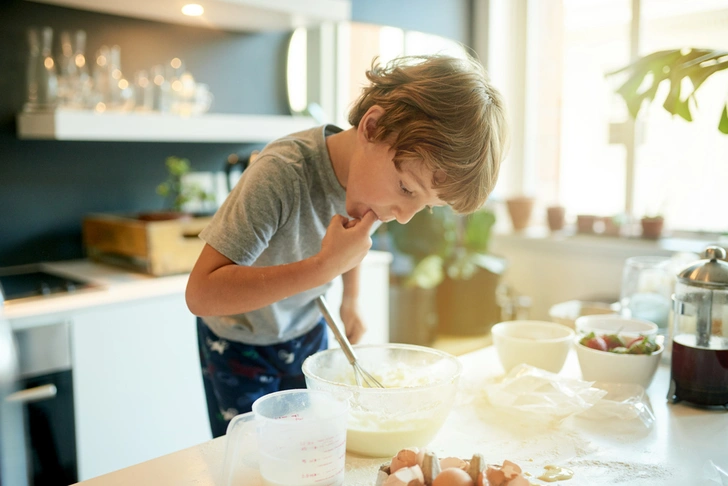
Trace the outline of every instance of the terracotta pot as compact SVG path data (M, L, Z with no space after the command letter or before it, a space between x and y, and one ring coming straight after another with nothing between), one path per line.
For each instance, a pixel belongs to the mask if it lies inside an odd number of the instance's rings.
M514 197L506 200L508 210L513 226L514 230L519 231L528 226L528 225L535 200L529 197Z
M549 229L552 231L558 231L564 228L565 220L565 208L562 206L552 206L547 208L547 218Z
M663 228L664 222L664 218L659 217L659 218L641 218L642 238L649 239L656 239L660 238Z
M590 234L594 233L594 225L597 219L597 216L591 215L583 215L577 215L577 232L584 234Z

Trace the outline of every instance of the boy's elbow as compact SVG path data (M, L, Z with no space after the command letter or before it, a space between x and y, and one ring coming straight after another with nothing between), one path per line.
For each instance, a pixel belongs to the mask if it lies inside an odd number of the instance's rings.
M188 282L185 293L185 300L188 308L191 313L197 316L203 317L204 311L202 307L202 303L199 294L196 290L194 285L190 282Z

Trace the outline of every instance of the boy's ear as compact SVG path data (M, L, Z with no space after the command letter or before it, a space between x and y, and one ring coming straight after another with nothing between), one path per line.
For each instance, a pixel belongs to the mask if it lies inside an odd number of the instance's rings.
M358 130L363 139L369 142L373 142L377 126L379 120L384 113L384 109L378 105L374 105L369 108L362 118L358 127Z

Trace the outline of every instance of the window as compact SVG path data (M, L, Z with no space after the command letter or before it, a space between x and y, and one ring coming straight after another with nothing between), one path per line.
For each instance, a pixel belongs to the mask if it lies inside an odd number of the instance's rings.
M728 70L715 74L698 90L698 106L690 123L669 114L662 107L665 85L647 110L645 106L636 122L630 121L624 103L615 92L621 79L605 75L630 63L630 51L641 55L668 48L701 47L728 50L728 4L723 0L581 0L490 0L490 24L515 26L500 39L489 36L489 68L496 81L513 79L512 73L520 73L525 80L522 91L512 91L513 82L497 83L505 87L508 104L516 107L514 144L522 144L513 148L496 193L502 198L522 192L535 197L544 205L560 202L570 214L614 215L629 211L635 218L661 213L670 229L728 233L728 137L716 129L728 91ZM633 10L639 28L636 45L632 34ZM517 33L520 20L522 43L506 37Z

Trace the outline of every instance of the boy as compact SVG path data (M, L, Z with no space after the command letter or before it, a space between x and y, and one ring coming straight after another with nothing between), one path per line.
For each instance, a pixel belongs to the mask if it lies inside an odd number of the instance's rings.
M339 274L343 279L343 297L340 312L347 336L355 344L366 330L357 312L358 266L371 246L370 234L376 222L397 221L404 224L423 208L448 204L463 214L480 208L495 184L506 141L506 124L502 100L478 62L442 56L398 58L385 66L373 65L367 76L370 81L348 116L352 127L345 131L330 124L288 136L268 144L249 168L200 237L207 242L190 276L186 293L188 307L198 318L199 345L213 436L223 435L231 417L250 410L254 399L279 389L306 388L300 366L306 357L327 347L326 327L314 301Z

